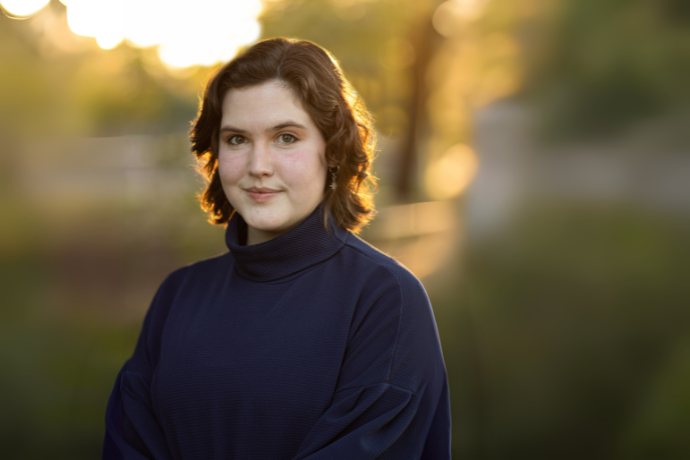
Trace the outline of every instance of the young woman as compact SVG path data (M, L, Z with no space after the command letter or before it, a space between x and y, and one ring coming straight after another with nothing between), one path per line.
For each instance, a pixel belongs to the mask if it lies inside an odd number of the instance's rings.
M372 126L366 111L332 57L315 43L272 38L258 43L221 69L208 84L191 136L194 153L200 158L209 183L201 202L215 224L227 224L226 239L229 253L176 270L162 283L148 311L134 354L121 369L107 407L104 459L225 459L280 460L450 459L450 413L446 373L432 310L422 285L409 271L353 234L372 217L373 207L367 184L374 147Z

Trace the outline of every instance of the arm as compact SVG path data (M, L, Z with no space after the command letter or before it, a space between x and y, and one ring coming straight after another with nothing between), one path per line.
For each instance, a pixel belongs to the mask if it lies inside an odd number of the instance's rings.
M386 282L366 291L371 292L364 296L354 318L337 390L330 406L312 428L293 460L347 459L444 460L450 458L450 418L447 379L434 319L428 299L418 280L405 272L401 280L389 275Z
M134 353L119 372L106 408L106 430L103 447L103 460L131 459L136 460L154 459L162 460L171 458L163 432L158 423L152 405L150 391L150 383L160 351L160 337L171 299L165 294L167 279L159 289L147 313Z

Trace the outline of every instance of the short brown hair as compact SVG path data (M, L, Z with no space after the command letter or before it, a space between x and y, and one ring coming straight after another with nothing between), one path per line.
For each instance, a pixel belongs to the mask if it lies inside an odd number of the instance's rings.
M294 91L326 141L325 157L329 168L338 168L335 191L328 187L331 178L329 173L325 185L327 208L338 226L356 232L374 216L372 189L376 187L374 178L370 173L375 147L375 136L370 115L350 83L345 79L339 65L330 53L313 43L306 41L275 38L258 42L241 55L222 67L211 79L206 87L198 116L194 122L190 135L192 150L200 162L200 171L209 181L205 190L200 196L201 206L209 215L209 221L215 224L226 224L234 212L223 190L218 171L218 145L223 99L230 89L257 85L273 80L281 81Z

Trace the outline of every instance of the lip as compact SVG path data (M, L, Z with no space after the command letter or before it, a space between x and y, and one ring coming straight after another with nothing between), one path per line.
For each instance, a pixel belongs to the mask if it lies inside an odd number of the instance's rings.
M265 202L269 200L279 193L280 193L280 190L273 189L266 187L251 187L244 189L245 191L251 199L257 202Z

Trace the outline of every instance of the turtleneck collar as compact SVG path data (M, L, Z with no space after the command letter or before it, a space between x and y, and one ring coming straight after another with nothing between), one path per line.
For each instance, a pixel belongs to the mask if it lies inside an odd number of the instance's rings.
M247 225L242 217L236 211L228 223L225 237L227 246L234 257L237 270L241 276L254 281L276 281L306 269L333 256L342 248L348 235L347 231L333 224L333 218L329 216L328 223L330 233L326 231L323 221L325 206L323 202L300 224L284 234L265 242L249 246L241 245L246 241Z

